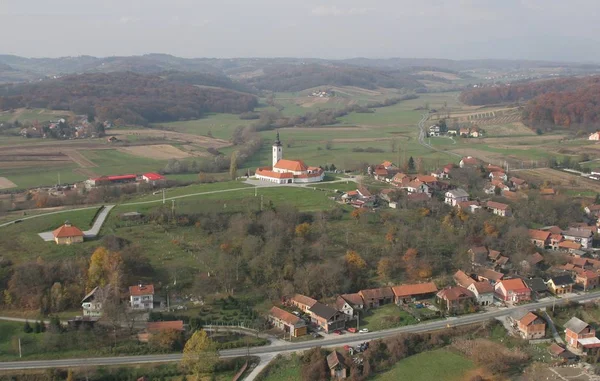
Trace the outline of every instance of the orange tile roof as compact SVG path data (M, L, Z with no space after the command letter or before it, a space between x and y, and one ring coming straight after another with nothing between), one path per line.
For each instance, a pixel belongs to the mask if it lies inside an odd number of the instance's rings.
M139 285L131 286L129 287L129 291L131 296L150 295L154 295L154 286L150 284L151 285Z
M282 309L275 306L273 306L270 311L269 315L285 322L291 325L295 325L301 321L302 320L298 317Z
M381 165L385 167L389 167L393 166L393 163L389 161L384 161Z
M545 241L550 237L551 233L547 231L545 231L534 229L529 229L529 237L532 239L536 240Z
M495 172L491 172L492 177L504 177L506 174L502 171L493 171Z
M555 190L551 188L543 188L545 189L540 189L540 194L543 195L553 195L555 194Z
M293 160L281 159L276 163L274 167L279 169L293 171L304 171L308 170L308 168L305 163L301 160Z
M68 224L64 224L58 228L53 231L53 235L55 238L59 238L74 237L84 236L84 233L78 228L72 225Z
M478 271L477 270L477 275L490 280L497 281L501 280L503 278L504 274L495 271L490 269L485 268Z
M146 327L147 331L151 332L154 331L158 331L170 329L181 331L185 330L184 329L184 325L183 321L179 320L177 321L171 321L151 322L147 322Z
M359 293L355 293L351 294L343 294L339 296L348 302L351 303L355 305L361 305L364 303L362 298Z
M451 301L458 300L462 297L474 297L474 294L469 290L461 286L453 286L442 290L437 293L437 296L446 300Z
M415 295L419 295L433 293L438 291L437 286L432 282L427 283L415 284L410 284L400 285L392 287L392 291L396 297L405 297Z
M372 299L389 298L393 298L394 294L391 288L389 287L381 287L383 288L368 289L359 291L359 293L363 298L364 299Z
M455 273L453 277L456 283L464 287L467 287L476 282L474 280L461 270L460 270Z
M501 210L505 210L509 208L509 205L497 202L492 201L488 201L486 205L489 208Z
M541 318L535 314L531 312L529 312L523 317L519 320L520 323L525 326L528 326L535 322L538 319L542 320L541 319Z
M425 183L430 183L437 182L437 178L433 176L427 175L417 175L417 180L418 180Z
M528 289L528 288L522 280L518 278L514 278L514 279L503 280L499 282L499 283L503 285L506 291L519 291Z
M474 165L479 164L479 160L475 158L471 157L466 157L462 158L463 165L464 164Z
M479 294L489 293L493 293L494 292L494 288L493 287L490 283L486 281L481 281L483 282L475 282L472 284Z
M567 240L561 241L558 245L559 248L572 249L578 250L579 249L583 246L582 245L573 241Z
M291 173L281 173L270 170L260 168L256 170L256 174L268 177L276 178L280 179L285 178L293 178L293 174Z
M304 295L300 294L295 294L290 300L294 302L312 307L317 301L314 299Z

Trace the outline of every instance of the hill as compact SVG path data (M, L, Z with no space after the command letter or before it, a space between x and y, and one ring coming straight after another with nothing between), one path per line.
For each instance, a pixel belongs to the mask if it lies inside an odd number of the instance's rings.
M278 92L299 91L320 86L353 86L368 89L375 89L379 87L390 88L402 88L415 89L423 86L417 80L403 73L396 71L385 71L374 69L347 66L315 64L303 65L276 65L264 67L263 74L247 78L244 82L261 90L278 91Z
M196 86L169 81L158 76L116 72L73 75L26 84L6 85L0 87L0 111L24 107L72 111L78 114L94 113L100 120L122 120L123 122L143 125L155 122L163 122L200 117L206 112L229 113L239 113L253 110L258 104L257 98L253 95L220 88L200 88Z

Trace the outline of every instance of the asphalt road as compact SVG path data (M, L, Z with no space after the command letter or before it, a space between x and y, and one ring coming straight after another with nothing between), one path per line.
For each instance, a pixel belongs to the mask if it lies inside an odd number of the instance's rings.
M428 120L429 116L426 112L422 117L418 124L419 130L418 143L427 148L431 149L435 151L445 153L454 156L458 157L462 157L461 155L456 153L442 150L439 149L434 147L425 141L427 134L425 126L425 122Z
M560 305L569 301L580 302L600 299L600 293L591 293L563 299L543 301L510 308L502 308L494 311L462 316L454 319L442 320L368 333L358 334L345 334L334 338L301 342L284 345L249 348L249 355L264 356L293 351L305 350L316 346L333 347L392 336L402 333L415 333L431 331L476 323L511 314L517 308L530 311L552 306L553 304ZM0 370L12 370L58 368L65 368L87 366L109 366L180 361L182 354L169 354L167 355L152 355L92 358L51 360L0 362ZM232 357L245 356L248 351L245 347L239 349L225 350L220 352L221 357Z

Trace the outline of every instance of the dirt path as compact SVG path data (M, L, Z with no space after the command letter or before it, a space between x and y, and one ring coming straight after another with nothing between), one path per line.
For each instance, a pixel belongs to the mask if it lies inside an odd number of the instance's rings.
M84 168L89 168L98 167L98 165L94 163L81 154L79 151L75 150L65 150L64 152L70 159L81 167Z
M73 169L73 172L80 175L91 178L99 177L99 175L92 170L88 168L75 168L77 169Z

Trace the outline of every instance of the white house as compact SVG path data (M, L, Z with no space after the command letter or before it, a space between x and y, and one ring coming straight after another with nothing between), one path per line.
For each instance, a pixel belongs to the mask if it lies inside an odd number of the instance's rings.
M477 159L473 157L469 156L465 157L463 157L459 163L459 167L461 168L470 167L474 167L480 165L480 161Z
M456 189L445 192L445 203L452 206L455 206L460 202L468 201L469 197L469 194L465 190L461 188Z
M600 131L595 131L589 135L588 140L599 141L600 141Z
M344 294L337 297L335 305L336 305L336 309L344 314L347 320L353 319L358 313L358 311L364 309L364 302L361 296L357 293L353 294Z
M149 309L153 309L154 303L154 285L144 285L140 283L139 285L129 287L130 299L130 305L132 309L143 310Z
M102 314L102 308L107 296L107 289L100 287L96 287L82 299L81 303L84 317L100 317Z
M581 244L583 249L590 249L592 246L593 236L593 232L589 229L575 228L571 228L562 233L565 240L572 241Z
M482 306L486 306L491 305L494 301L494 287L490 283L486 281L480 282L473 282L466 288L470 291L476 296L477 303Z

